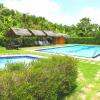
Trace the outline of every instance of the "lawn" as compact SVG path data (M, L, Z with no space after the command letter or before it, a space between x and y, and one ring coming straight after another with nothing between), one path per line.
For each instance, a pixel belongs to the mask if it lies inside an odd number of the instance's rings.
M35 49L39 49L41 47L31 47L23 48L19 48L19 50L6 50L5 48L1 47L0 48L0 55L14 55L18 54L22 55L27 54L35 54L43 56L49 56L49 54L39 53L34 51Z
M77 89L75 91L72 95L65 99L66 100L100 100L100 64L99 62L95 64L91 64L91 62L87 62L87 63L84 61L80 61L78 65L79 74L78 77L77 81L78 85Z
M70 96L65 98L65 100L100 100L100 62L92 63L94 62L83 60L79 60L78 67L78 72L79 72L77 80L77 84L78 84L76 89ZM53 56L50 54L48 54L36 52L33 50L37 49L44 48L44 47L33 47L21 48L18 50L6 50L5 48L1 47L0 48L0 55L21 54L34 54L44 56ZM52 46L45 46L46 49L47 48Z

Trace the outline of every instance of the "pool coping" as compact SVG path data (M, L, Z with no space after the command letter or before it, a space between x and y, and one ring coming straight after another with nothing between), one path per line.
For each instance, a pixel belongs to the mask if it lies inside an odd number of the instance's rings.
M23 57L21 56L27 56L39 58L48 58L46 57L37 55L27 54L22 55L18 54L13 54L15 55L0 55L0 57L12 57L17 56L15 57L19 56Z

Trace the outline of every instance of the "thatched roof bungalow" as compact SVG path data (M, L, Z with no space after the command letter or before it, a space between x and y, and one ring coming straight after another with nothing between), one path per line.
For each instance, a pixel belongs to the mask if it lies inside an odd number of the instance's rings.
M52 39L54 44L64 44L65 40L67 37L65 34L59 33L60 34L56 33L55 33L52 31L44 31L47 37L52 37Z
M7 32L5 35L9 37L14 37L25 36L29 36L33 37L31 36L38 37L39 37L38 40L47 40L51 43L58 44L64 44L64 42L67 37L65 34L63 34L59 33L59 34L52 31L48 31L36 30L31 30L19 28L13 29L15 28L12 28L8 31Z
M18 28L14 29L16 28L12 28L8 31L7 31L5 35L11 37L12 37L15 36L13 37L18 36L32 36L32 34L26 29Z

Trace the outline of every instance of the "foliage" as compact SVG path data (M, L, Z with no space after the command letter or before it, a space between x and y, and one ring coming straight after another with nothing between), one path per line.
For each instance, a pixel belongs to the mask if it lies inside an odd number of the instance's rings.
M3 6L3 4L0 4L1 9L0 10L0 34L4 34L7 30L10 30L8 29L12 27L16 28L20 28L33 29L47 30L51 30L57 32L63 33L64 32L65 34L65 29L67 32L67 27L69 26L66 26L66 27L60 24L58 24L50 22L43 17L37 17L34 15L32 15L21 13L17 11L11 10Z
M88 18L87 17L80 19L80 23L79 21L76 25L70 25L72 26L65 25L54 23L51 22L47 20L43 17L36 17L35 15L31 15L23 13L21 13L17 11L11 10L3 6L3 4L0 4L0 35L5 35L3 34L11 28L11 27L18 28L34 29L43 30L49 30L59 33L63 33L67 34L72 37L77 36L82 37L87 36L85 37L95 36L96 32L99 31L100 31L100 26L97 24L91 24L91 20Z
M64 96L65 94L69 94L70 93L74 90L76 85L77 71L77 60L73 58L69 57L61 56L58 56L54 57L46 59L42 59L38 61L33 62L29 65L31 66L26 68L28 69L20 70L16 70L16 72L12 70L8 71L10 70L3 71L1 75L1 71L0 73L0 99L3 100L39 100L58 100ZM23 65L17 64L17 66L21 66Z
M24 70L25 69L27 65L24 63L17 63L19 62L15 63L7 62L5 69L11 71Z
M16 42L19 42L20 45L24 47L26 46L33 46L35 41L38 39L36 37L21 37L16 39ZM19 41L20 41L20 42Z
M73 44L100 44L100 40L94 37L77 37L73 38L70 38L66 40L66 43Z
M0 46L4 46L5 37L0 35Z
M8 37L0 36L0 46L5 46L9 44L16 43L14 44L18 44L22 47L29 46L33 46L35 41L37 40L37 37L24 37L12 38Z
M96 43L100 45L100 31L98 31L95 36L95 39Z
M100 40L100 31L98 31L95 36L96 39Z
M98 30L99 25L97 24L91 24L90 22L91 20L89 18L85 17L86 18L82 18L78 24L77 22L77 28L78 34L77 32L78 36L84 37L85 36L95 36L95 34Z

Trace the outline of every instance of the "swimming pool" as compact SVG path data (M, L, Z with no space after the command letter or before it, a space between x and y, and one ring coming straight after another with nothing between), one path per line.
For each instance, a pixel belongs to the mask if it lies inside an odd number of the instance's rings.
M35 57L29 56L6 56L4 57L0 57L0 68L4 68L8 62L14 63L19 62L23 62L28 63L39 58Z
M81 57L90 58L95 58L100 55L100 46L90 46L76 45L72 45L70 46L58 47L52 48L42 49L36 50L38 51L50 53L61 54L65 55L69 55Z

